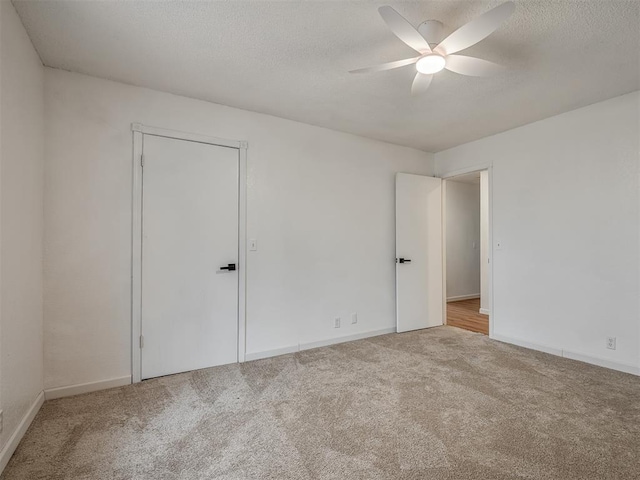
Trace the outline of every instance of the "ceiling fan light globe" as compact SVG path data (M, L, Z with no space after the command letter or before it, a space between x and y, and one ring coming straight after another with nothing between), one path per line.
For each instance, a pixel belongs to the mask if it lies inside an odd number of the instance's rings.
M446 62L445 58L443 56L436 54L429 54L422 57L417 61L416 66L417 71L422 74L434 74L439 72L445 68Z

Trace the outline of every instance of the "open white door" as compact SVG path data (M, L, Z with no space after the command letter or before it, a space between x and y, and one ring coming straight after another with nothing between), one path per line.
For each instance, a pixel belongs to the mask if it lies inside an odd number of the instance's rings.
M397 331L402 332L442 325L443 321L443 275L442 222L442 182L440 178L398 173L396 177L396 285Z

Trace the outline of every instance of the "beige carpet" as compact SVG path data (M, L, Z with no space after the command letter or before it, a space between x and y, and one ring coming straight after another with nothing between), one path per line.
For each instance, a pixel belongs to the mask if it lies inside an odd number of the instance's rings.
M561 479L640 479L640 378L491 341L487 337L445 326L424 331L390 335L263 360L166 377L116 389L46 402L6 469L1 479L337 479Z

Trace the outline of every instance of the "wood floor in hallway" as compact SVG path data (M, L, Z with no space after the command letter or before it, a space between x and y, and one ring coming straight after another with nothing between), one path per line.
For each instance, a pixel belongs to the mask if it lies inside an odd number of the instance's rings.
M462 329L487 335L489 334L489 319L488 315L479 314L480 304L480 298L447 303L447 325L460 328Z

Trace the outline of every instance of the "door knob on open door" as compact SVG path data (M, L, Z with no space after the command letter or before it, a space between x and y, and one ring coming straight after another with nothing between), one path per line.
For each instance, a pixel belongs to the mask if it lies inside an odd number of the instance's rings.
M400 259L396 259L396 263L400 263L402 264L407 263L411 263L411 259L399 258Z
M236 264L229 264L226 266L220 267L220 270L235 271L236 269Z

